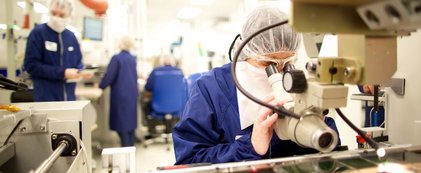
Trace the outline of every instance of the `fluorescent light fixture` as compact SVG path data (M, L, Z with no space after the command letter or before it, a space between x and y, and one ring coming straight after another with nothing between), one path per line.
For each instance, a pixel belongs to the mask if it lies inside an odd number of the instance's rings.
M190 19L194 18L199 15L202 11L200 8L190 7L185 7L181 9L177 14L177 18L184 19Z
M5 30L7 29L7 25L5 24L0 24L0 29Z
M18 1L17 4L18 6L24 9L26 7L26 3L22 1Z
M34 11L37 13L48 13L48 8L44 5L38 2L34 2ZM18 0L17 5L20 7L24 9L26 8L26 3L23 1L19 1Z
M48 13L48 8L44 5L38 2L34 2L34 11L37 13Z
M213 3L215 1L213 0L190 0L190 3L196 5L209 5Z

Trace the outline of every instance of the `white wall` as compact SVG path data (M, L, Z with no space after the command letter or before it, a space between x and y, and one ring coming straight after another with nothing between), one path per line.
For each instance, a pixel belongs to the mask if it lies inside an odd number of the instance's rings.
M405 94L403 97L396 95L391 89L387 89L387 93L389 94L389 111L388 124L390 137L390 141L397 144L408 144L406 143L421 145L421 79L420 75L421 59L420 49L421 41L421 31L419 30L408 37L398 38L398 62L397 71L394 76L396 78L406 78Z

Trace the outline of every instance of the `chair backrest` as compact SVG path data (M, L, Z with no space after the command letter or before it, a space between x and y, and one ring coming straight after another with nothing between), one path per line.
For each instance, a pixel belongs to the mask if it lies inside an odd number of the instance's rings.
M178 115L182 109L182 106L184 106L183 100L185 93L185 85L183 82L183 75L181 71L159 71L155 73L153 86L152 90L153 94L152 99L152 108L153 112L157 115L162 115L169 114Z

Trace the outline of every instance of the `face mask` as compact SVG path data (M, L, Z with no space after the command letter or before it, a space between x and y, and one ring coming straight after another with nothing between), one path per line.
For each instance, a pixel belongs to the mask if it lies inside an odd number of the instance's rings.
M237 76L238 80L243 88L251 94L261 100L262 100L271 95L273 91L268 80L267 75L264 68L258 68L252 65L247 62L238 62L237 67ZM262 106L250 100L237 89L237 97L240 117L240 121L241 129L244 129L248 127L253 124L256 118L261 107ZM285 91L283 90L277 92L281 92L282 98L284 99L283 101L291 100L291 96Z
M47 25L55 31L59 33L63 32L64 31L66 26L70 21L70 19L68 18L62 18L55 16L51 16L49 21L48 21Z

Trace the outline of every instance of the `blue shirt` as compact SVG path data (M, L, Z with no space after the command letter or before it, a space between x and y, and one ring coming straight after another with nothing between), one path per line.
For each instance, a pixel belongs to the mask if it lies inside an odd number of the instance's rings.
M64 74L66 68L82 68L83 66L81 62L82 55L78 41L72 32L66 29L62 33L58 33L50 28L47 24L40 24L33 29L28 37L25 54L24 64L24 68L30 75L33 81L34 89L34 97L35 101L71 101L76 99L74 91L76 84L74 83L67 83Z
M308 148L302 148L295 143L289 140L280 140L277 135L273 135L268 153L263 156L261 156L254 151L250 138L252 127L241 131L238 108L236 87L231 75L230 63L219 68L216 68L207 73L203 74L192 87L187 104L179 122L173 130L173 137L176 160L176 164L205 163L215 163L234 162L248 160L255 160L265 158L285 157L295 155L313 153L318 151ZM327 118L327 123L332 129L337 130L333 119Z

